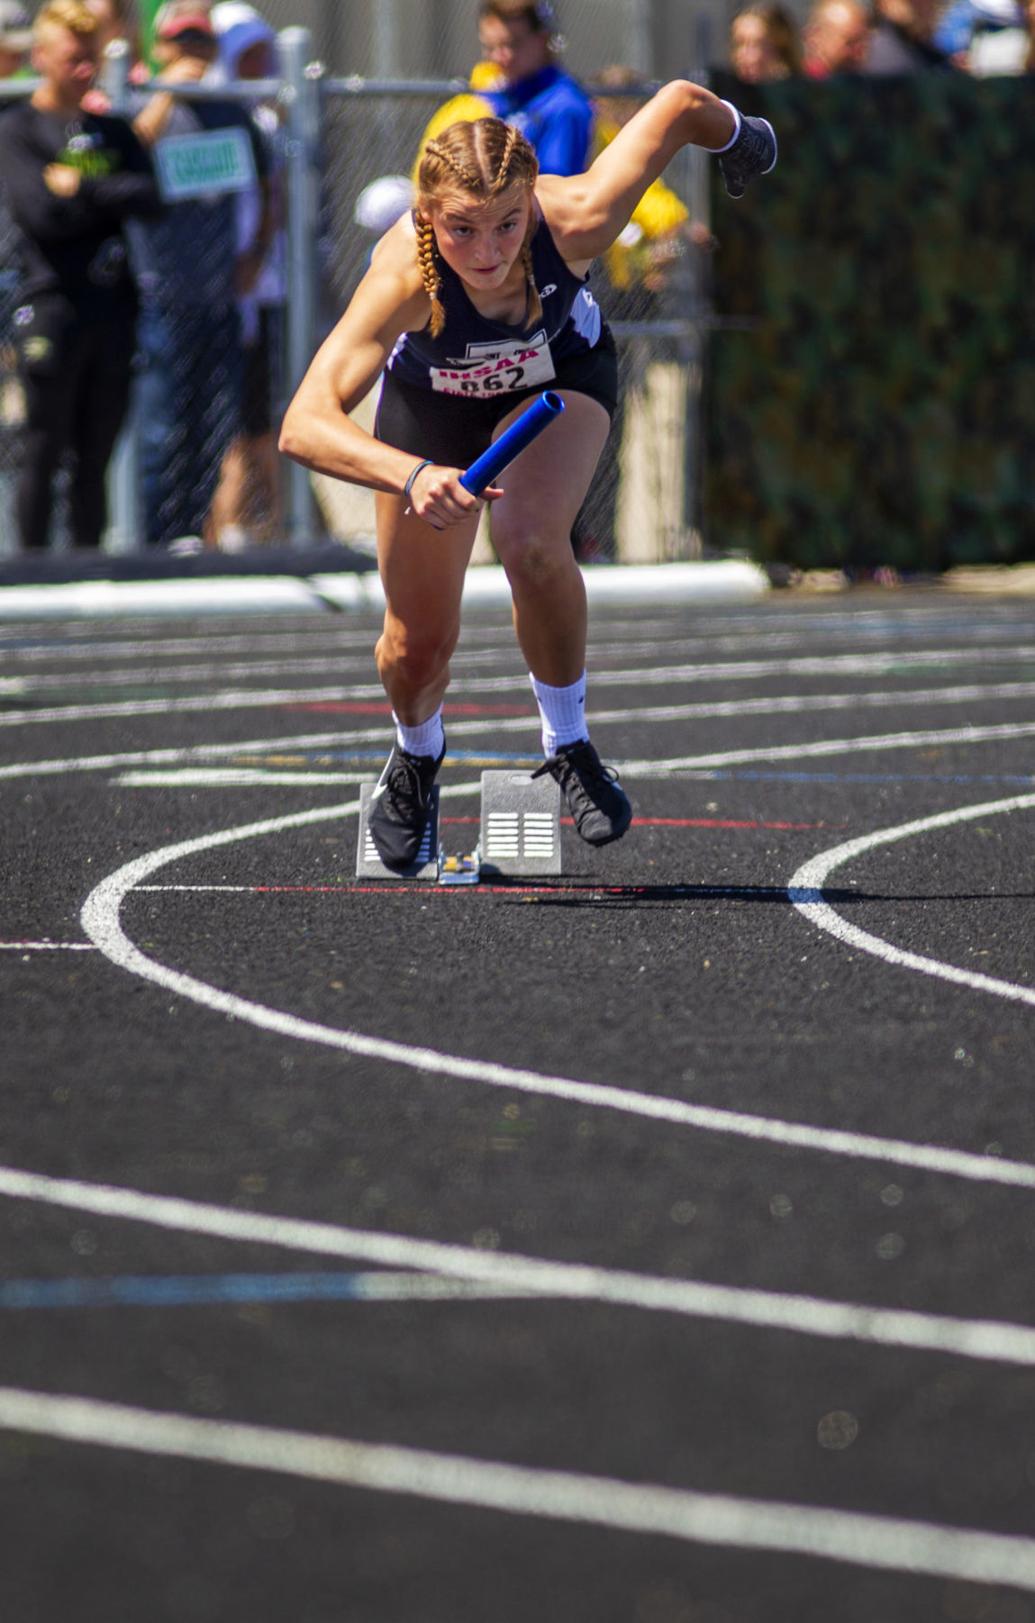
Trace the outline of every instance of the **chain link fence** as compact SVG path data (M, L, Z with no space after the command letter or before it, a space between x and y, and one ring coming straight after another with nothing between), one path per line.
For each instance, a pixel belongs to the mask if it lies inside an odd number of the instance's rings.
M263 468L238 457L236 397L249 358L226 323L213 320L229 286L227 209L238 205L226 196L178 204L164 219L131 231L145 306L138 337L142 358L131 421L111 468L109 551L128 551L197 533L215 540L221 523L212 506L215 492L236 480L235 524L254 540L305 542L328 536L370 549L373 533L373 498L367 493L274 459ZM280 36L282 80L223 86L218 94L249 108L265 104L275 189L280 195L280 299L262 317L269 361L250 381L265 394L259 416L275 429L292 388L363 276L377 234L357 219L357 202L376 180L411 176L427 121L462 85L454 80L383 82L329 77L313 61L313 41L301 28ZM696 154L687 151L668 172L669 227L661 236L635 227L620 252L593 268L591 285L618 339L624 404L574 536L578 555L589 560L666 560L697 555L697 421L708 280L705 176ZM19 391L10 336L19 298L11 223L0 204L0 534L8 556L15 548L10 496L18 465ZM634 84L598 103L601 129L629 114L645 92ZM119 112L134 110L123 64L111 98ZM147 282L156 267L164 267L165 305ZM356 413L365 427L373 423L373 395ZM55 510L52 545L62 546L61 503ZM156 405L155 377L165 381L164 405ZM492 557L487 535L482 537L478 557Z

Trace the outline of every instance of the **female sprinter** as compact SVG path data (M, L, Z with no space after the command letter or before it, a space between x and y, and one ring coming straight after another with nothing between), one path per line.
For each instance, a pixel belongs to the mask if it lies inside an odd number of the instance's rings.
M586 594L568 537L608 435L617 389L615 347L586 283L590 263L616 240L644 192L680 148L690 143L716 152L731 196L777 161L772 128L689 82L673 81L646 103L584 174L574 177L538 176L534 150L515 129L493 118L454 125L426 145L419 169L417 207L385 233L346 312L316 356L283 421L280 449L311 469L376 490L379 565L388 607L375 658L396 722L396 741L372 801L368 828L384 864L401 871L415 860L427 820L429 793L444 755L443 702L460 627L461 593L482 505L459 482L461 474L546 386L562 396L566 409L483 496L492 506L492 538L511 586L515 629L539 708L546 770L559 782L580 836L594 846L620 838L632 822L629 800L589 740L585 717ZM373 437L346 415L384 372Z

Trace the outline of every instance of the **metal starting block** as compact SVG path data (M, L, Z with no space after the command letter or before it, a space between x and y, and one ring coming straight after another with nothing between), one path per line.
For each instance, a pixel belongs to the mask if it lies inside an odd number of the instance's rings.
M487 770L482 773L480 852L482 871L505 877L535 877L561 874L560 787L550 775L532 778L531 773L511 770Z
M447 856L440 841L439 786L432 788L428 822L417 860L405 870L388 869L381 861L368 829L370 799L377 782L370 780L361 784L356 879L430 881L445 885L476 884L482 876L516 878L558 875L562 872L560 822L561 799L559 785L547 775L534 779L528 771L488 770L481 774L480 842L474 852Z
M404 870L390 869L383 864L370 835L368 824L371 797L376 785L376 779L361 783L356 873L356 879L437 881L441 856L439 834L439 790L437 785L431 789L429 816L417 860Z

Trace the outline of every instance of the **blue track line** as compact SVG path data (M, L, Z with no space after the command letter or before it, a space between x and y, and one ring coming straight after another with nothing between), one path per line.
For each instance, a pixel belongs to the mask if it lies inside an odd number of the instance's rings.
M365 1300L367 1274L322 1272L286 1274L234 1274L191 1276L123 1276L115 1278L7 1281L0 1285L0 1309L13 1310L129 1306L162 1307L210 1304L353 1300Z

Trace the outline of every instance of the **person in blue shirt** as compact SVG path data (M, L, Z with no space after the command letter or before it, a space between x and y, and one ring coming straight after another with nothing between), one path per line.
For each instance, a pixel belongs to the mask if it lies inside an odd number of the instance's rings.
M482 0L479 10L479 36L483 57L499 68L500 85L479 92L497 117L518 129L534 149L541 173L574 176L588 168L593 118L592 104L577 82L558 67L555 58L558 37L553 7L544 0Z

